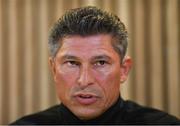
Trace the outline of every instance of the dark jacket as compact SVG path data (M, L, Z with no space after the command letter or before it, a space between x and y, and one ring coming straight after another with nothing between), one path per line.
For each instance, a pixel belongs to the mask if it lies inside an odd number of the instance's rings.
M168 114L164 112L151 108L141 106L131 101L125 101L120 98L119 98L117 102L98 118L86 121L81 120L77 117L67 108L62 104L52 107L44 111L39 112L31 115L26 116L12 123L17 125L22 124L27 124L25 125L32 124L83 124L81 125L90 124L180 124L180 120L175 117Z

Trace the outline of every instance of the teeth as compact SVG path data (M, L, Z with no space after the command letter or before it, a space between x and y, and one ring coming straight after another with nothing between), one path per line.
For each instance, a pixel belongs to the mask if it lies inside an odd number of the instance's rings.
M93 96L88 96L80 95L80 97L85 98L91 98Z

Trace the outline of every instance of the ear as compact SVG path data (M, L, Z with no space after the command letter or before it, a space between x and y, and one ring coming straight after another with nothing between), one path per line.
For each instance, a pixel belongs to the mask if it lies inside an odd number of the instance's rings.
M50 57L49 58L49 65L51 69L53 75L54 77L56 73L55 64L54 58Z
M121 65L121 69L120 72L121 76L120 79L121 83L125 82L126 81L130 70L132 66L132 61L130 57L128 56L126 57L125 57Z

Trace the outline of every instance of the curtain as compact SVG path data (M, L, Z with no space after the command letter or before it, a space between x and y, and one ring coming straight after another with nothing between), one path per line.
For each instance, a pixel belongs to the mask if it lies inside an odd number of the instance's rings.
M121 87L121 92L124 99L129 99L143 105L160 109L176 116L180 118L180 75L180 12L180 0L0 0L0 124L7 124L25 115L45 109L59 102L57 98L53 79L48 64L48 49L47 45L48 37L48 31L53 24L63 13L69 9L83 6L92 5L113 13L119 16L128 29L129 41L128 55L132 56L133 62L133 67L128 79Z

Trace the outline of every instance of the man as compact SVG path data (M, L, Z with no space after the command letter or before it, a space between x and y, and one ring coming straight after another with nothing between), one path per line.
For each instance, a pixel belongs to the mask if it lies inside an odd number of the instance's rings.
M119 90L120 88L120 84L126 80L132 64L131 57L125 56L127 47L127 32L124 25L117 16L103 11L95 7L85 7L73 9L65 13L52 28L49 38L49 42L50 56L49 61L56 86L58 96L61 102L61 104L35 114L29 115L22 118L11 124L176 124L180 122L177 118L155 109L144 107L130 101L125 101L121 98Z

